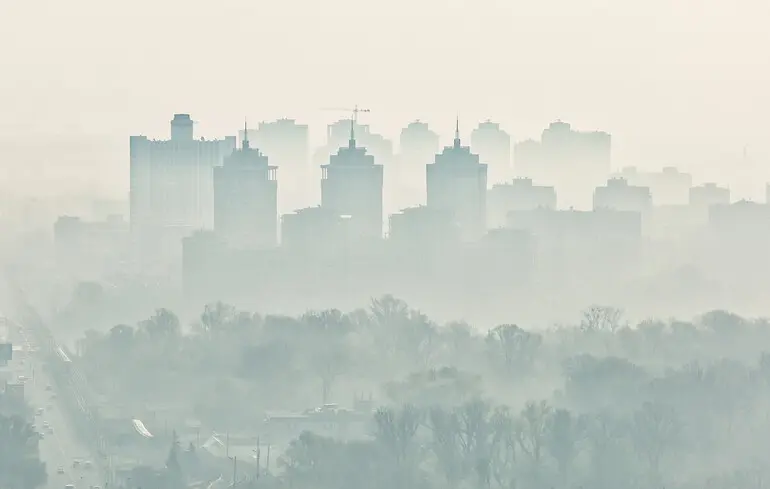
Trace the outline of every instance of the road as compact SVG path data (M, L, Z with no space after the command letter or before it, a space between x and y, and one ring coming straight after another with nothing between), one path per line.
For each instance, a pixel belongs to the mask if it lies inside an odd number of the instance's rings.
M97 486L105 489L104 478L100 474L95 463L89 471L83 467L73 468L74 459L93 461L86 444L78 437L73 426L71 414L63 404L57 392L59 388L50 376L43 362L44 356L43 352L29 352L29 350L37 348L24 331L13 331L11 335L14 343L23 347L30 353L17 355L24 358L22 363L22 358L12 360L9 367L27 378L25 385L25 397L33 409L43 408L44 412L35 418L35 424L38 431L45 432L44 423L48 424L54 432L45 434L40 443L41 459L46 462L48 474L48 489L63 489L68 484L73 484L76 489L86 489ZM64 470L63 474L57 474L59 466Z

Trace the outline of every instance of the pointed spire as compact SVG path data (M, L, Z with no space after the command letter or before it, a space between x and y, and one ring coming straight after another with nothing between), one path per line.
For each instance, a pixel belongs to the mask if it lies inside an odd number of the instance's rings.
M242 142L242 149L245 149L243 150L249 149L248 130L247 121L245 117L244 122L244 134Z
M351 116L351 123L350 132L349 147L352 149L356 147L355 134L355 128L358 110L358 106L356 105Z
M455 148L459 148L461 147L461 143L459 129L459 114L456 118L456 126L455 131L454 146Z

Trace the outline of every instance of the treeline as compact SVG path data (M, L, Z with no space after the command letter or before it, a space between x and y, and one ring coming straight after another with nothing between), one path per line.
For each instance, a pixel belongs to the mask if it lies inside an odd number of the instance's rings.
M264 411L314 407L325 401L346 405L357 394L370 392L380 409L374 417L372 437L359 440L336 440L306 433L293 442L281 459L280 480L295 487L353 487L354 480L367 487L493 487L696 488L746 488L767 474L760 457L770 449L770 356L766 354L770 331L766 320L743 318L725 311L713 311L691 321L652 319L630 326L619 309L591 306L574 323L536 332L508 323L484 330L462 322L439 324L395 298L385 297L372 301L369 308L345 313L335 310L311 312L298 317L267 316L239 311L222 303L209 305L194 324L185 328L171 311L162 310L137 325L116 325L104 333L90 332L79 342L78 352L92 379L105 378L101 387L112 396L167 402L184 399L205 425L257 432Z

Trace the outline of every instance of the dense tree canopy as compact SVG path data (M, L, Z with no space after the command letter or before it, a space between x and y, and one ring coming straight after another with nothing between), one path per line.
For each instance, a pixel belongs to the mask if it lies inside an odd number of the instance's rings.
M329 437L308 431L298 436L280 454L271 479L262 481L300 488L539 488L755 488L758 478L770 476L756 455L770 450L765 433L770 432L770 332L767 321L743 318L724 311L713 311L691 321L650 319L631 326L614 307L592 306L572 324L535 332L511 323L482 328L460 322L439 324L392 296L373 300L369 308L345 313L332 309L291 317L246 313L224 304L211 304L188 329L171 311L162 309L135 325L117 324L103 333L89 332L79 342L80 361L97 389L116 399L162 402L186 399L203 424L259 432L266 411L301 411L332 401L347 406L354 397L371 396L378 409L371 414L366 437ZM174 468L177 448L173 448L167 464Z

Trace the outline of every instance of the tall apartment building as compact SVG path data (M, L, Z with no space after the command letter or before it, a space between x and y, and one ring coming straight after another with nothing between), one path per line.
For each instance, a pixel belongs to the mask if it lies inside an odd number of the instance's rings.
M451 211L460 229L461 238L466 241L474 241L480 239L486 232L487 164L480 163L478 155L471 153L470 147L462 146L459 134L459 122L456 128L453 146L445 147L441 154L436 155L434 163L426 165L427 197L427 207Z
M277 186L277 167L268 164L268 158L259 149L251 148L247 131L243 131L246 136L242 142L242 147L233 151L231 155L225 158L222 166L214 169L214 196L215 202L214 229L229 246L239 248L260 248L276 246L278 233Z
M225 156L231 154L236 144L236 137L229 137L219 140L194 139L193 122L189 114L175 114L171 124L171 138L167 140L151 140L144 136L130 136L130 221L132 232L152 233L171 227L178 229L212 229L214 219L213 168L221 164Z
M511 164L511 136L501 128L499 123L492 122L488 120L479 124L477 128L472 131L471 136L471 149L479 155L481 161L488 165L488 185L500 184L509 181L513 176Z
M317 189L314 183L317 179L309 160L310 156L309 130L307 125L298 123L293 119L282 118L274 121L260 122L257 128L240 131L240 137L242 142L247 131L248 139L252 146L258 148L269 160L271 165L277 166L281 171L282 191L279 196L279 207L281 214L295 209L312 205L318 201Z
M328 164L322 165L321 196L321 207L343 216L349 216L349 225L352 239L381 239L383 231L383 165L376 164L374 156L367 153L366 148L356 146L354 127L351 123L348 146L339 148L336 154L331 155Z
M573 129L570 124L560 121L556 121L543 131L540 141L528 140L516 144L514 150L514 165L517 176L530 178L542 184L554 186L559 196L560 204L567 207L590 208L592 195L595 188L606 181L611 171L611 134L599 131L578 131Z

